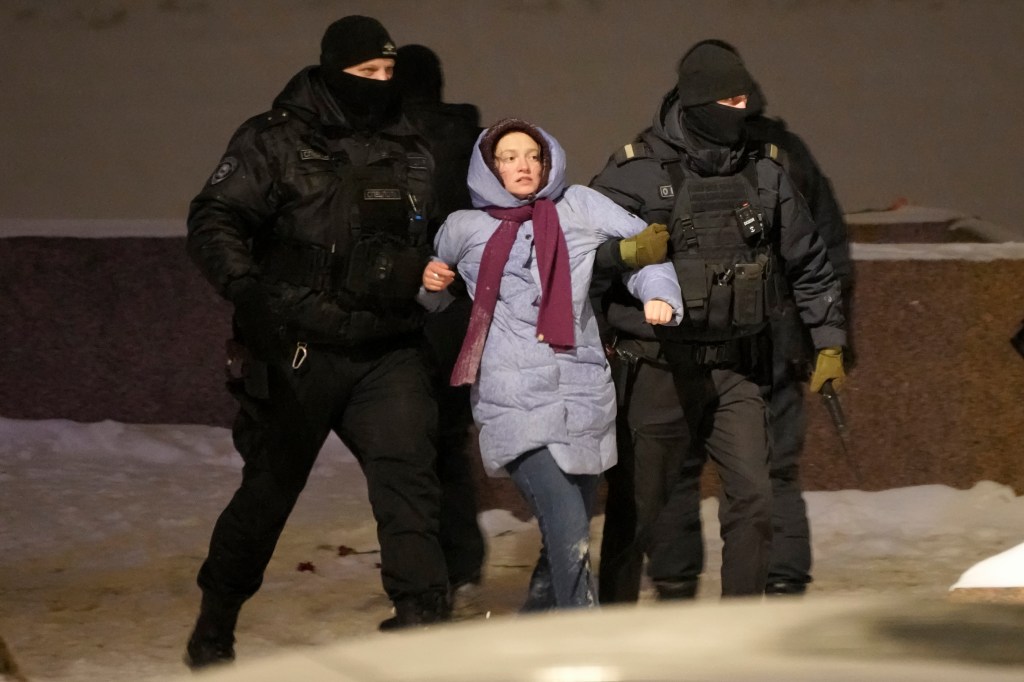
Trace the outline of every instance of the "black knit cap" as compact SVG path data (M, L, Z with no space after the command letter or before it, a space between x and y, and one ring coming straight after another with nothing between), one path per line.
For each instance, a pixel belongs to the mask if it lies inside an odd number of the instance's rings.
M321 41L320 65L327 70L338 71L371 60L381 58L395 58L397 54L396 47L383 25L374 18L357 15L350 15L333 22L326 30Z
M737 52L730 44L717 40L707 40L699 43L692 48L682 57L677 68L678 78L677 89L681 106L688 107L715 102L719 100L743 94L749 95L755 87L755 83Z
M547 184L551 168L551 153L547 141L537 128L525 120L514 118L506 118L498 121L489 127L481 139L479 147L484 160L497 178L501 181L501 176L494 156L496 147L501 138L512 132L521 132L532 138L540 146L542 167L539 189L543 189Z

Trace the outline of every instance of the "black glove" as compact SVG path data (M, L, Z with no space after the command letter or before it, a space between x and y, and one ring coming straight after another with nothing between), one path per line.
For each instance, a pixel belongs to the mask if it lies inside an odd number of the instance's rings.
M266 362L280 359L285 354L284 325L280 315L272 308L266 287L254 278L247 277L232 284L229 293L229 298L235 307L234 322L238 336L253 358Z

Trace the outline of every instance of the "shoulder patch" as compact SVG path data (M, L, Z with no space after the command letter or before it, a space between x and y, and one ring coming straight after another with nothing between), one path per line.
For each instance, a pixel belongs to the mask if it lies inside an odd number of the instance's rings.
M778 146L770 142L766 142L762 151L764 158L772 159L773 160L778 161L780 153L780 150Z
M223 158L209 179L208 184L212 186L217 184L224 180L234 173L238 166L238 161L234 158L229 156Z
M625 145L614 153L614 158L618 166L622 165L630 161L641 158L650 158L654 155L651 149L645 142L636 141Z

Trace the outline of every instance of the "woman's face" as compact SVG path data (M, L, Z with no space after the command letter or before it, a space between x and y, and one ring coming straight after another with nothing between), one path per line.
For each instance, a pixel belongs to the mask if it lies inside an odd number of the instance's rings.
M495 163L504 186L512 195L520 199L526 198L538 191L541 179L542 166L540 145L530 136L521 132L511 132L500 138L495 148Z

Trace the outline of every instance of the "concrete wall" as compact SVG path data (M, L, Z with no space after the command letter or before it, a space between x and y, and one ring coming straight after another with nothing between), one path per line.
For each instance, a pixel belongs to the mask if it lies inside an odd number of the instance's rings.
M857 260L854 267L860 286L856 295L853 330L858 362L841 397L850 423L850 451L845 458L819 397L808 397L810 423L802 476L810 488L831 489L854 488L871 490L929 483L966 487L979 480L999 481L1024 492L1022 437L1024 426L1024 361L1007 342L1024 317L1024 260L971 261L951 260Z
M230 335L230 308L207 284L185 254L184 238L138 238L92 239L27 237L0 239L0 342L0 417L27 419L63 418L88 422L107 419L133 423L184 423L228 425L235 408L222 386L225 360L224 343Z
M770 112L783 116L805 138L831 177L847 212L887 206L900 196L919 206L943 206L996 223L1020 226L1017 180L1024 147L1024 62L1019 53L1024 3L1014 0L385 0L0 0L0 58L4 96L0 98L0 145L6 170L0 188L0 218L183 218L189 200L212 171L231 133L243 120L264 110L292 73L317 59L319 39L328 22L350 13L372 14L385 22L397 42L432 45L446 65L449 100L479 104L485 123L515 113L550 129L568 151L571 180L585 182L599 170L610 153L649 123L660 96L674 84L674 65L682 53L697 40L716 36L736 44L767 94Z
M809 431L803 474L807 489L879 489L934 483L966 488L981 480L994 480L1024 493L1021 436L1024 420L1024 361L1007 343L1024 313L1024 244L943 244L918 247L857 243L854 247L858 288L852 326L859 361L841 398L850 424L850 451L844 457L829 419L817 396L809 397ZM0 326L3 350L0 357L0 415L7 418L229 425L235 408L223 388L224 339L229 335L229 310L185 258L183 238L64 239L30 237L0 239Z

